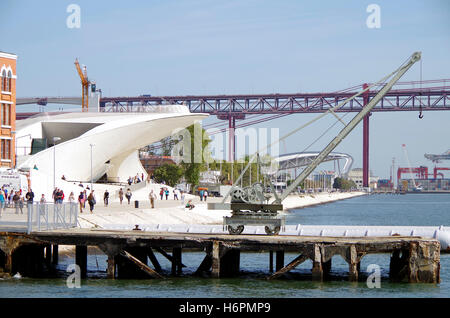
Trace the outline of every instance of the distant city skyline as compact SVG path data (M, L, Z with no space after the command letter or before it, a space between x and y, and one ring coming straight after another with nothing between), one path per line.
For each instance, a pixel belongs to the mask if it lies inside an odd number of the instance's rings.
M4 35L0 50L17 54L17 96L81 96L81 84L74 65L75 57L87 67L88 76L94 80L105 96L229 94L319 92L331 92L374 81L391 72L415 51L422 51L424 80L450 78L450 1L347 1L343 2L329 1L308 2L290 1L203 1L130 1L124 2L86 1L6 1L1 2L0 25L9 30ZM394 156L398 165L408 167L401 145L405 143L412 166L427 165L430 169L435 165L424 157L425 153L440 154L450 149L450 112L424 112L424 118L419 120L417 112L373 113L370 119L370 171L381 178L388 178ZM336 118L330 117L287 139L280 147L280 154L301 151L334 122ZM362 122L334 151L351 154L355 160L353 168L362 167ZM296 114L253 126L257 128L279 128L281 136L315 116L314 114ZM365 11L371 3L380 7L380 28L369 28L366 23L370 13ZM71 3L80 7L80 28L69 28L66 22L71 13L66 10ZM310 150L321 150L341 128L337 125ZM400 81L420 80L419 66L415 65ZM17 106L17 111L39 110L37 106ZM217 118L208 118L204 124L214 122ZM450 162L442 162L441 166L450 166Z

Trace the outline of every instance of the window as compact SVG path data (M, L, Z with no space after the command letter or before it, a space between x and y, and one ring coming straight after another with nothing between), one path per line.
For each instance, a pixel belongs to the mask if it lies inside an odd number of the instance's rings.
M1 90L4 91L6 90L6 72L4 69L1 76Z
M1 158L2 160L6 160L10 159L10 152L11 140L3 139L1 141Z
M1 125L8 126L12 125L11 124L11 115L10 117L11 109L11 105L9 104L2 104L1 107Z
M7 85L6 87L6 91L11 92L12 89L11 84L12 74L10 70L8 73L6 85Z

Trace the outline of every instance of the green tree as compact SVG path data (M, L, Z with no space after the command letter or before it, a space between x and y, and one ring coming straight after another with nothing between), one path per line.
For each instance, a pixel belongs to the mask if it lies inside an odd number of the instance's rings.
M205 160L210 158L210 153L208 145L210 141L208 136L203 128L201 128L200 123L196 123L186 128L189 131L191 139L190 142L190 158L190 162L182 161L180 164L183 169L184 173L184 177L187 183L191 184L192 189L199 184L200 172L205 171L207 167ZM195 146L196 141L199 145ZM202 153L198 153L199 150Z
M349 190L352 188L356 188L356 185L354 181L345 179L346 178L336 177L333 184L333 188L344 190Z
M160 183L164 181L170 186L174 186L179 182L183 175L183 170L181 167L174 164L168 164L166 163L155 169L154 173L153 173L156 183Z

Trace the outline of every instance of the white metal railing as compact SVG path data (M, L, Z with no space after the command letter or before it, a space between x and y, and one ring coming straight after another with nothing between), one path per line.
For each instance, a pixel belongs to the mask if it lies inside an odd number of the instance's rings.
M78 216L78 208L77 203L55 203L57 204L49 203L37 203L33 204L26 204L27 210L27 233L35 231L58 229L67 229L77 226Z
M31 233L32 231L36 231L58 229L65 229L77 227L78 223L78 204L69 202L63 203L39 203L29 204L26 201L22 204L19 203L12 206L6 206L1 210L0 225L0 231L23 232Z

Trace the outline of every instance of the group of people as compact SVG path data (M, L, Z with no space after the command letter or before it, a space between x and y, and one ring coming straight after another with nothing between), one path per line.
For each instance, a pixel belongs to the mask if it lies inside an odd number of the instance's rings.
M202 189L199 191L200 201L207 201L208 193L209 192L205 189Z
M89 195L87 195L87 190L83 190L85 191L81 191L78 197L78 202L80 210L80 213L83 213L83 209L87 208L86 207L86 202L88 202L89 208L91 213L93 213L94 207L96 203L96 198L93 190L90 191Z
M129 187L125 193L124 192L122 188L120 188L119 191L119 196L120 204L122 204L123 203L124 195L127 200L128 204L128 206L131 202L132 193L130 188ZM104 200L107 200L109 197L109 192L107 196L106 192L105 191ZM107 201L105 201L105 206L108 206Z
M143 181L144 181L144 173L139 174L138 172L136 175L137 176L132 177L130 176L127 180L128 185L139 183Z
M5 187L1 187L0 192L0 218L7 207L15 207L15 214L23 213L24 202L27 202L27 204L33 203L34 195L31 189L23 197L22 190L16 191L13 190L9 191Z

